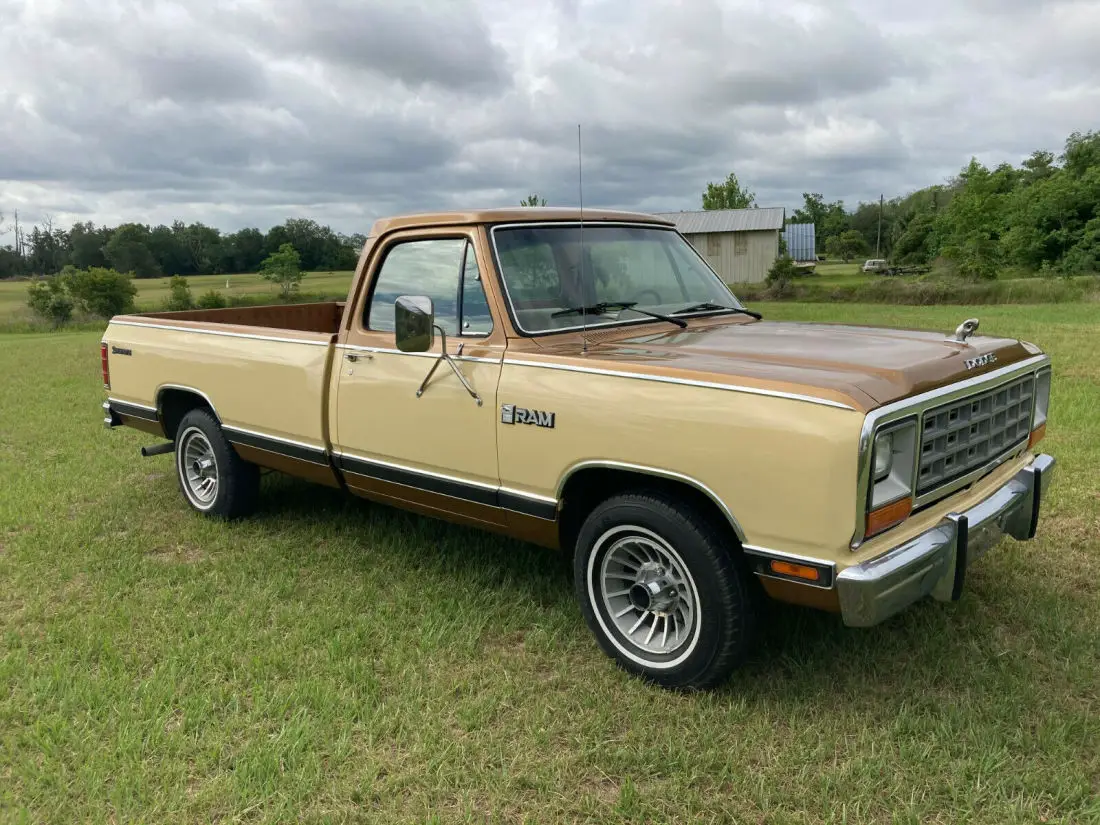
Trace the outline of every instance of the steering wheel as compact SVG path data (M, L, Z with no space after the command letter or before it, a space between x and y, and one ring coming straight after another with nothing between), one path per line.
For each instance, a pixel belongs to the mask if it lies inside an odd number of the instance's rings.
M646 303L641 299L646 295L652 295L655 300L650 303L657 304L663 303L659 294L655 289L645 289L633 296L633 299L638 303Z

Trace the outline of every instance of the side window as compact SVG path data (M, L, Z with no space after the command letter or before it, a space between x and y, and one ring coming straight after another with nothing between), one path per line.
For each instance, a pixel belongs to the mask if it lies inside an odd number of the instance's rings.
M458 293L465 239L433 239L400 243L388 250L377 278L368 310L367 327L373 330L394 331L394 303L401 295L423 295L432 298L437 323L450 335L457 331Z
M472 244L465 239L448 238L402 242L388 250L378 274L368 309L366 323L368 330L394 331L394 303L401 295L422 295L432 298L436 322L451 336L461 332L487 334L492 328L492 319ZM460 312L464 321L459 323Z
M463 334L486 335L492 331L493 323L473 244L467 242L465 252L462 280L462 301L461 310Z

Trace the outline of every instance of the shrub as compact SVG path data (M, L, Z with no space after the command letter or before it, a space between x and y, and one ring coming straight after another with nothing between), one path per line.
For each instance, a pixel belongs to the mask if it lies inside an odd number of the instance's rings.
M58 328L71 321L74 305L72 299L67 295L62 282L59 278L55 277L35 282L29 286L27 304L34 314L51 322L54 328Z
M204 309L214 309L225 308L227 304L225 299L221 292L212 289L200 296L197 302L197 307Z
M111 269L92 267L86 270L77 269L71 265L65 267L59 277L65 289L75 304L81 311L103 318L108 318L131 311L137 291L130 276Z
M170 311L183 311L192 309L194 306L190 285L185 277L178 275L174 275L169 282L169 296L166 303L166 309Z
M777 285L782 282L788 282L792 279L802 277L804 273L803 269L796 266L794 260L789 256L784 255L776 259L774 263L767 274L766 281L769 285Z

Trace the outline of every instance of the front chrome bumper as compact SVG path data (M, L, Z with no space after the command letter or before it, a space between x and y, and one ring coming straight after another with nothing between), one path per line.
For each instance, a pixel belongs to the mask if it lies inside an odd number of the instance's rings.
M873 626L928 595L942 601L957 600L961 594L968 567L1007 534L1021 541L1034 537L1041 502L1053 474L1055 459L1042 453L983 501L961 513L950 513L933 528L877 557L844 570L837 576L837 588L843 621L850 626Z

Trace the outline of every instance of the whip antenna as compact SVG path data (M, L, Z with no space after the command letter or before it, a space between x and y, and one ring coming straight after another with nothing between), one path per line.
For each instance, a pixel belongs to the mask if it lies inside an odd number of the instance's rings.
M582 297L582 303L587 300L585 288L584 273L585 252L583 234L583 175L581 129L581 125L578 123L578 187L580 222L580 244L580 293ZM582 310L582 353L587 353L587 343L586 330L587 312Z

